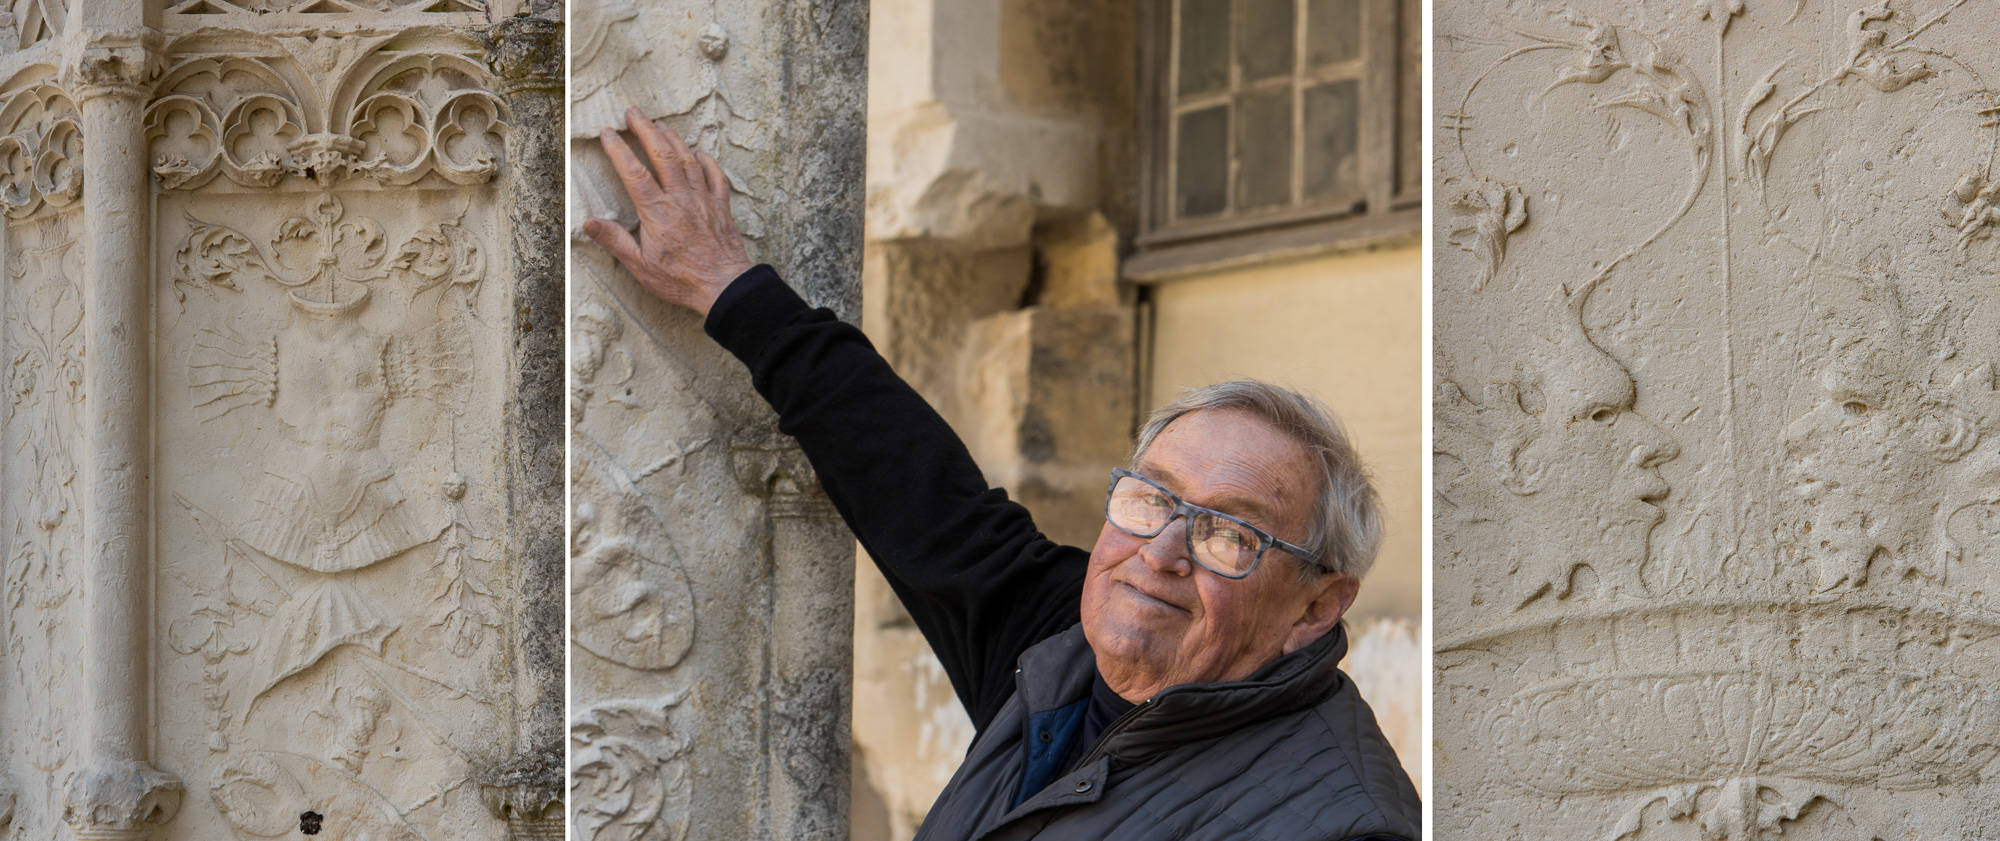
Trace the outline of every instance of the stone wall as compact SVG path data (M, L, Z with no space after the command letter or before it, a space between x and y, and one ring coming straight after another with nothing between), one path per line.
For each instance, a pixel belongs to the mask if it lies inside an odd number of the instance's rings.
M795 444L782 436L742 365L704 335L696 315L657 301L579 233L584 218L634 220L595 137L601 128L622 128L627 103L667 123L718 160L733 184L733 204L754 261L769 262L810 301L858 317L866 4L703 3L590 0L573 4L571 180L571 480L571 837L584 841L679 841L686 838L828 839L846 836L853 543Z
M1440 836L1495 838L1995 838L2000 829L1991 765L2000 748L1994 512L2000 511L1996 386L2000 109L1994 20L1972 3L1709 2L1681 4L1578 0L1546 4L1464 3L1437 7L1435 365L1436 810Z
M0 20L0 206L0 313L8 389L0 455L0 525L6 535L0 694L0 784L14 787L0 821L22 838L274 838L298 832L405 839L544 834L558 828L560 662L547 656L561 627L536 607L560 572L560 543L535 538L559 515L557 474L533 460L559 442L558 329L531 335L557 279L546 262L521 254L529 212L554 206L545 124L522 120L560 84L558 11L468 0L415 3L17 0Z

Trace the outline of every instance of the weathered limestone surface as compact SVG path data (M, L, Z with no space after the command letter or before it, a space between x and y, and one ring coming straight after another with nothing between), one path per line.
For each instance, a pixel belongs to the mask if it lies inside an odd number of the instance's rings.
M65 3L19 0L0 21L0 206L0 345L8 389L0 435L0 526L6 536L0 612L0 824L22 838L278 838L300 833L384 839L545 836L560 829L560 624L534 606L560 592L560 473L535 460L560 451L559 321L535 325L530 306L550 311L557 266L521 253L534 211L553 222L560 195L543 100L560 87L560 13L544 4L197 0Z
M1436 803L1440 838L1999 838L2000 618L1993 597L2000 578L2000 410L1993 365L2000 356L2000 52L2000 24L1978 4L1951 0L1668 3L1573 0L1566 2L1441 4L1437 10L1437 242L1436 303Z
M573 174L569 229L577 244L572 267L572 702L570 721L572 836L580 841L679 841L685 838L842 838L847 824L853 543L795 444L782 436L742 365L707 338L694 314L659 303L578 232L583 219L601 215L632 223L630 208L595 139L603 126L623 128L626 103L666 120L692 144L713 154L733 181L734 207L754 260L770 263L809 300L851 317L859 315L866 5L592 0L573 4L575 80L570 92Z

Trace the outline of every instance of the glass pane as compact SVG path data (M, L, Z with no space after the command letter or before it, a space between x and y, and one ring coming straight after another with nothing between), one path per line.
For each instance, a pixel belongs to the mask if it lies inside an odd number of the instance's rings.
M1175 216L1182 219L1216 214L1226 209L1228 169L1227 145L1228 129L1227 106L1217 106L1180 115L1177 128L1175 207Z
M1310 0L1307 16L1307 46L1308 64L1315 67L1359 58L1362 32L1360 0Z
M1242 80L1248 82L1293 73L1295 9L1294 0L1244 0L1244 18L1237 49L1242 69Z
M1230 24L1230 0L1180 0L1178 67L1178 93L1183 96L1220 90L1228 86L1228 52Z
M1238 171L1237 207L1244 210L1290 203L1291 197L1293 132L1292 119L1292 90L1289 86L1277 90L1243 96L1240 101L1237 139Z
M1305 150L1305 193L1308 198L1321 198L1359 193L1361 188L1358 155L1359 82L1355 80L1342 80L1307 89L1304 96Z

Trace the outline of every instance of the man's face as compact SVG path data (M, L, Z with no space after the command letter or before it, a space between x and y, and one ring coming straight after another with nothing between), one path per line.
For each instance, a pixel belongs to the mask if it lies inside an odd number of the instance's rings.
M1229 580L1200 567L1188 555L1184 517L1150 540L1133 537L1105 523L1092 552L1081 601L1082 625L1108 684L1128 699L1148 697L1171 685L1241 679L1276 657L1318 636L1295 641L1294 628L1318 593L1332 586L1344 597L1337 610L1351 602L1356 582L1330 574L1311 587L1298 584L1294 558L1273 547L1246 579ZM1202 411L1180 416L1158 435L1136 470L1189 502L1239 517L1283 540L1298 543L1306 539L1311 503L1319 489L1306 448L1267 422L1239 411Z

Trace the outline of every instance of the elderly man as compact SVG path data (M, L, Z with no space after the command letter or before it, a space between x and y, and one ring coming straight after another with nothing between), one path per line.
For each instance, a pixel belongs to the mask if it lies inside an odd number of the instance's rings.
M1133 838L1416 839L1422 831L1418 797L1353 684L1336 667L1347 645L1339 623L1379 542L1377 499L1354 453L1326 412L1311 399L1258 383L1231 383L1200 390L1155 413L1141 434L1132 469L1113 471L1103 528L1091 552L1055 544L1037 532L1027 511L988 486L958 438L852 327L806 305L766 266L752 266L729 211L729 188L717 163L634 110L626 115L646 161L609 129L601 138L640 214L639 236L601 219L584 229L655 295L703 314L707 332L751 368L754 384L810 458L830 498L881 569L936 652L979 733L969 754L925 820L918 839Z

